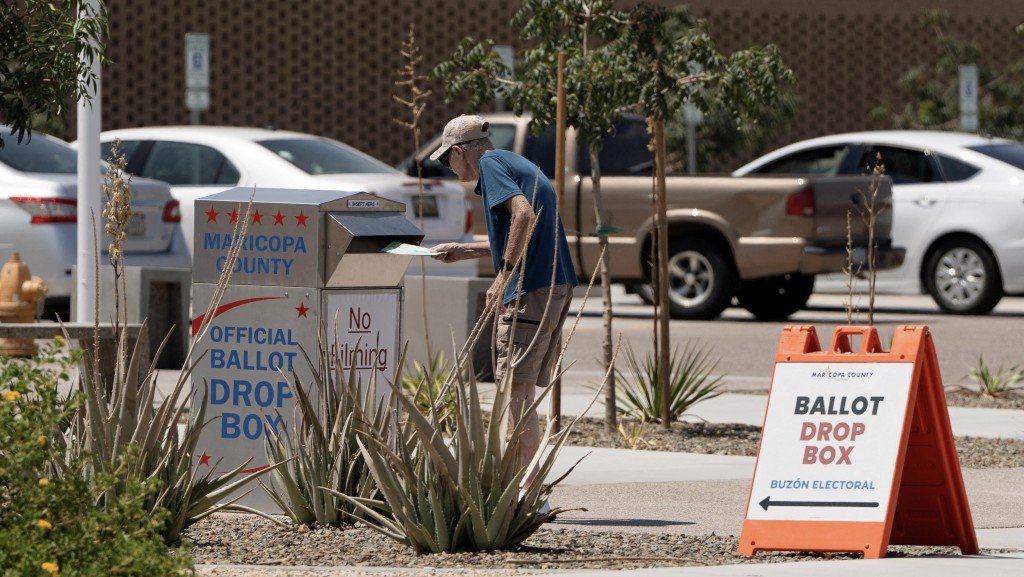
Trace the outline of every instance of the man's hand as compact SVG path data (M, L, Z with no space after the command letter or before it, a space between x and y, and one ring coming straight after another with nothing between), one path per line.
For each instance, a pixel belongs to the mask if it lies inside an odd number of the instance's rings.
M460 243L451 242L435 245L429 249L433 252L441 253L431 258L447 263L453 263L467 258L464 253L465 251L464 245Z
M447 263L453 263L463 260L481 258L490 256L490 248L488 242L474 242L470 243L450 242L436 245L431 247L430 251L442 253L431 258Z

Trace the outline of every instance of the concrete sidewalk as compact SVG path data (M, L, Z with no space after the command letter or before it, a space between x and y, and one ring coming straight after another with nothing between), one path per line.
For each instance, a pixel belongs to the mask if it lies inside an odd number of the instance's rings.
M561 451L552 475L559 476L575 464L573 472L553 491L552 504L567 509L588 509L564 512L550 527L558 529L699 535L740 535L756 459L746 457L568 446ZM963 475L980 547L1018 550L1010 555L992 555L814 562L749 564L722 566L629 570L580 570L551 572L551 576L570 574L589 577L627 577L683 575L702 576L816 576L820 575L860 577L947 577L975 574L991 577L1024 575L1024 469L964 469ZM949 408L954 436L1024 439L1024 411L992 409ZM687 419L762 426L767 395L727 393L698 405ZM365 572L380 575L441 574L433 570L374 568L250 568L235 567L230 575L350 575ZM601 416L604 409L598 402L587 408L594 395L571 383L562 399L563 414ZM161 377L171 383L176 375L168 374Z
M633 450L565 447L559 457L556 475L583 458L566 480L555 489L552 501L559 507L588 509L563 513L553 526L568 529L699 535L740 535L756 459L749 457L685 454ZM789 563L617 571L585 570L572 573L589 577L690 575L697 576L816 576L820 575L862 577L938 577L976 574L988 576L1024 576L1024 469L963 469L964 480L979 544L982 548L1019 550L1011 555L994 555ZM954 436L1024 439L1024 410L949 408ZM698 405L689 420L762 425L767 399L765 395L728 393ZM562 397L563 413L572 415L585 411L592 395L569 394ZM592 416L603 416L603 407L596 404L585 413Z

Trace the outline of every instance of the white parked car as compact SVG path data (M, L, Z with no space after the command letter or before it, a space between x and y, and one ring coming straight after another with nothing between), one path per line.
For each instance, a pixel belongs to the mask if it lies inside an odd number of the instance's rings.
M181 203L183 236L189 255L194 251L194 199L239 186L296 189L335 190L348 193L367 192L406 204L407 217L424 231L423 246L471 238L469 207L463 188L456 184L425 180L422 199L417 181L376 159L338 141L303 133L256 128L201 126L167 126L112 130L101 133L102 149L106 155L114 140L120 138L130 173L168 182L176 199ZM475 276L473 261L451 265L423 258L428 274ZM414 259L409 272L419 272L419 259Z
M761 157L735 171L733 175L766 174L869 174L878 156L893 184L893 205L892 245L906 248L904 264L899 268L877 273L879 292L927 292L944 312L960 314L983 314L992 310L1004 295L1024 295L1024 143L972 134L932 131L874 131L826 136L795 143Z
M56 311L65 320L70 320L70 304L73 287L73 269L77 261L77 151L64 141L38 132L26 136L20 144L8 127L2 127L4 146L0 150L0 261L7 262L13 252L18 252L34 276L42 278L48 286L45 308L47 316ZM178 202L173 199L168 184L137 177L131 181L133 215L127 230L128 238L125 244L125 264L187 269L191 261L186 253L174 251L172 246L180 218ZM98 240L100 266L110 266L106 252L110 239L100 236ZM103 232L102 203L94 208L101 236ZM97 166L95 176L101 183L107 166Z

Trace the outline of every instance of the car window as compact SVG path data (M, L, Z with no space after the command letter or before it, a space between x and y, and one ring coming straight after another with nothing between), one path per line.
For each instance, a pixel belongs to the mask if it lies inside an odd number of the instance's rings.
M1020 143L1012 143L1008 144L993 144L967 147L970 149L1009 164L1019 169L1024 170L1024 144Z
M629 117L621 119L615 123L615 133L603 140L599 158L602 175L651 175L653 166L652 157L648 147L650 139L645 119ZM591 171L589 149L581 144L579 151L581 173L589 175Z
M979 168L967 163L952 158L947 156L932 153L938 162L942 178L947 182L955 182L967 180L979 172Z
M239 171L226 157L216 150L204 145L167 141L155 141L145 163L139 170L139 176L165 181L172 185L198 186L205 185L227 185L238 184L240 177Z
M833 145L798 152L774 161L754 171L760 174L789 174L812 175L835 175L839 174L839 168L847 149L846 145Z
M884 168L884 174L890 178L894 184L915 184L942 181L933 172L927 153L918 150L914 150L897 147L879 146L867 147L858 165L868 172L879 162Z
M120 143L120 151L124 156L129 165L133 157L139 149L142 144L142 140L122 140ZM108 162L112 160L111 154L113 146L113 141L101 142L101 159Z
M554 178L555 148L556 147L555 136L556 127L550 124L541 134L535 136L532 132L528 132L526 138L524 145L523 156L539 167L542 173L549 178Z
M77 172L77 152L67 144L41 136L32 137L28 135L19 143L16 138L5 139L4 146L0 151L0 161L18 171L32 173L73 174Z
M489 128L489 134L491 142L496 149L513 150L516 133L516 127L512 124L491 124Z
M395 169L375 159L326 140L312 139L278 139L258 141L259 144L310 175L333 174L393 173Z

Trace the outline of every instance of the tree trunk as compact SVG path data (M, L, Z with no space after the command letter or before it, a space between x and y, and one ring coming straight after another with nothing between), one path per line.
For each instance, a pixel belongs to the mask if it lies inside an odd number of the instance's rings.
M658 324L659 331L658 348L658 364L659 388L661 399L661 413L662 429L671 430L669 387L669 320L667 270L668 238L665 163L666 159L665 125L663 120L654 120L656 194L657 198L657 273Z
M610 256L607 250L607 234L604 228L603 205L601 193L599 154L599 148L592 145L590 149L591 173L593 188L594 205L599 245L601 251L600 274L603 310L602 315L604 332L602 342L603 359L606 376L602 386L605 392L605 423L606 431L613 432L617 430L616 395L614 370L610 370L613 360L611 282L610 277Z
M554 184L556 193L558 216L559 220L564 223L562 216L562 210L564 202L566 112L564 77L566 55L565 51L560 51L558 57L556 128L555 180ZM559 373L553 382L550 402L551 406L549 413L553 416L555 432L561 431L561 416L562 412L561 399L562 395L561 378ZM565 343L560 341L562 347ZM555 370L561 370L560 366Z

